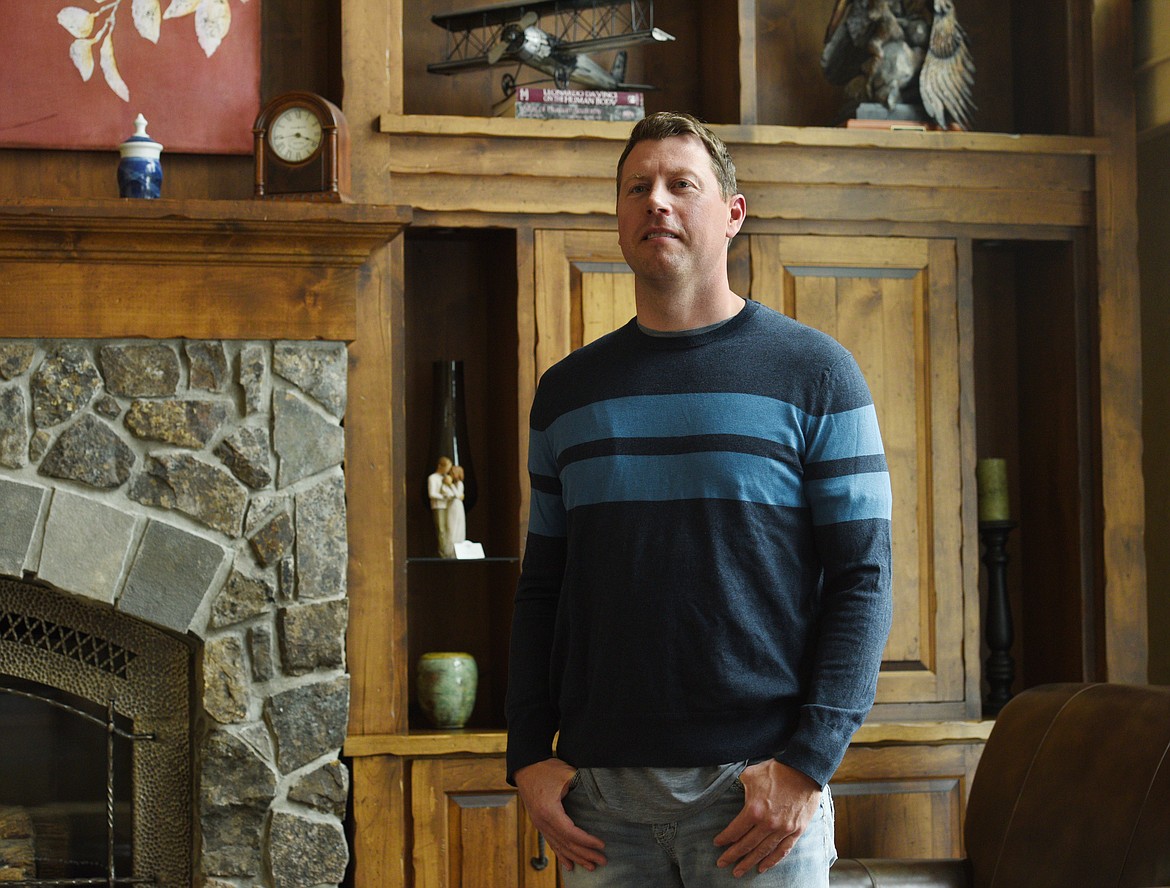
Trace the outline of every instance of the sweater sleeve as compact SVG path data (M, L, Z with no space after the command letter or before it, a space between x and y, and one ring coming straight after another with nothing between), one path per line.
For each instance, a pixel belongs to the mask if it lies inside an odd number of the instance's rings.
M826 374L823 391L825 412L810 421L804 469L804 484L823 572L820 609L808 695L800 711L797 730L776 758L826 785L839 764L853 735L872 707L882 656L892 620L891 567L891 523L892 501L888 472L875 411L864 378L850 356Z
M559 597L564 574L566 550L565 515L555 463L547 433L533 429L530 437L529 470L532 489L529 524L524 559L515 597L509 654L509 671L506 704L508 735L506 760L508 781L514 784L514 773L521 768L553 756L553 739L558 727L559 717L550 686L550 663Z

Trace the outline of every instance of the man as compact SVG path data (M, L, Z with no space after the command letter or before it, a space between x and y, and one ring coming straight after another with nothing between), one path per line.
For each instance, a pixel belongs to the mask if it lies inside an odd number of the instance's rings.
M828 781L872 703L890 619L890 487L873 404L854 359L832 339L732 292L727 275L727 247L744 222L746 207L726 145L688 114L656 114L636 124L617 167L618 242L635 277L636 319L567 357L543 375L532 407L529 463L532 489L530 525L513 620L508 698L508 770L532 819L562 863L566 886L705 888L745 881L771 888L825 887L834 854Z
M436 536L438 556L444 558L455 558L455 551L448 527L448 508L452 498L444 489L447 478L453 466L451 459L445 456L439 456L435 470L427 478L427 488Z

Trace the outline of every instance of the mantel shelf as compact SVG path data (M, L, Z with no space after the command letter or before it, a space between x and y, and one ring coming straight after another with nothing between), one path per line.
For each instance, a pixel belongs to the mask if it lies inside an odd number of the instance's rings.
M0 335L15 337L155 337L353 340L356 335L356 303L363 268L374 252L396 236L411 221L411 211L404 207L277 201L137 200L0 200Z
M728 143L736 162L740 189L747 198L749 218L807 225L881 221L916 226L949 225L967 230L1088 228L1092 224L1096 161L1112 149L1104 138L965 132L891 132L821 127L716 125L712 128ZM393 200L414 206L421 216L444 212L534 216L612 216L615 164L631 128L629 123L382 114L378 127L387 141Z
M817 147L884 148L903 150L1018 152L1044 154L1099 154L1109 150L1109 140L1099 137L984 132L932 131L890 131L836 127L807 127L767 125L714 124L711 128L731 146L752 144ZM519 119L504 117L480 117L449 115L406 115L387 112L380 116L379 128L382 133L404 135L486 136L496 138L516 138L551 141L595 140L621 144L629 136L631 124L627 122Z

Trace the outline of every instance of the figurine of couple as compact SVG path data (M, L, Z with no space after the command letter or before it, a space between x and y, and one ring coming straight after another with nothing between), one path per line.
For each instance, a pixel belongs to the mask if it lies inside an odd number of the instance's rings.
M464 470L444 456L439 458L434 472L428 476L428 492L438 543L438 555L443 558L456 558L456 545L466 541L466 516L464 506Z

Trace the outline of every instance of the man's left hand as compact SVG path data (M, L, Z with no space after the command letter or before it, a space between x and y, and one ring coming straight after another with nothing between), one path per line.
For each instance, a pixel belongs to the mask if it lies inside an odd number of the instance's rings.
M715 839L715 845L727 848L716 863L721 868L734 865L733 876L741 877L754 867L762 873L774 866L789 853L816 813L821 798L821 787L809 776L775 760L770 759L746 768L740 776L745 792L744 808Z

